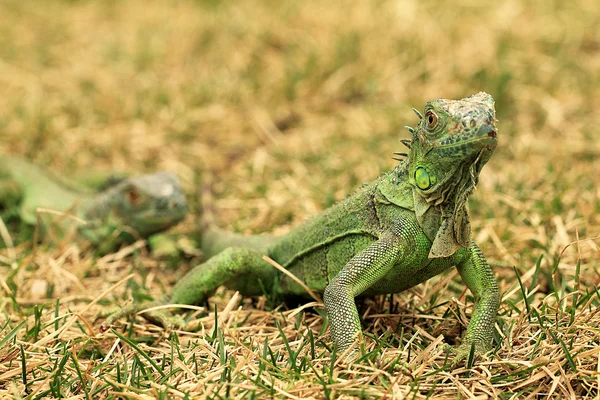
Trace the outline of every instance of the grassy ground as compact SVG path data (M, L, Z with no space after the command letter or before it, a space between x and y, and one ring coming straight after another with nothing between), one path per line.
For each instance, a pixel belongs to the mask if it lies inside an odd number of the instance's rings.
M0 251L0 397L142 398L161 397L348 398L353 397L418 398L575 398L600 396L599 251L600 201L598 128L600 121L600 13L592 0L480 2L463 0L442 6L432 1L185 1L1 1L0 7L0 153L20 154L72 177L84 171L126 170L134 173L166 169L178 173L193 196L193 169L201 166L216 173L217 216L222 226L243 232L271 231L279 235L395 165L390 153L403 149L398 139L408 136L401 126L416 123L411 109L437 97L460 98L484 89L497 100L500 143L471 202L474 236L495 269L503 296L496 332L498 346L492 355L472 369L447 370L441 343L458 341L472 309L472 298L453 271L403 294L363 302L361 310L371 352L364 362L351 366L333 365L322 310L317 307L287 308L265 297L252 301L221 291L213 299L216 309L187 316L199 326L195 332L166 332L137 318L134 323L100 335L94 315L110 307L161 294L183 276L194 260L172 267L149 256L142 243L100 258L71 242L33 250L30 241ZM397 368L401 360L409 362L411 374Z

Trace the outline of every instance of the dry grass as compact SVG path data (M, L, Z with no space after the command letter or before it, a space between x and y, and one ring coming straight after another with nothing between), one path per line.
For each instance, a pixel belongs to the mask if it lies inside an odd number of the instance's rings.
M485 170L471 205L475 236L495 270L503 294L495 353L472 369L447 370L441 344L461 336L473 301L453 272L399 295L365 302L361 307L371 352L361 364L332 366L322 311L313 306L287 309L263 296L253 303L226 292L214 297L218 312L188 314L197 331L168 333L137 318L134 325L100 335L93 315L114 305L164 292L190 268L187 262L173 269L147 255L143 242L101 258L71 242L32 251L31 241L0 251L0 397L134 398L199 396L209 398L248 397L305 398L362 397L457 398L575 398L600 396L600 326L598 285L600 188L597 184L600 116L600 14L594 1L510 1L494 4L464 0L442 7L431 1L178 1L60 1L28 2L0 1L0 153L21 154L71 176L90 170L151 171L164 168L179 174L192 194L194 168L203 167L217 174L218 218L222 225L238 231L282 233L394 165L390 154L400 149L401 127L416 122L411 109L437 97L460 98L482 89L497 98L500 146ZM401 372L400 360L409 361L411 375ZM3 242L18 234L0 229Z

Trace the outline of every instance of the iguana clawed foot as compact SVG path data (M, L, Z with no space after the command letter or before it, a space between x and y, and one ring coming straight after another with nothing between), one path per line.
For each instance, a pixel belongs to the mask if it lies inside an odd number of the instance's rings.
M107 331L118 319L135 314L139 312L143 312L142 316L149 321L153 323L161 326L167 329L182 328L186 327L186 323L180 315L173 314L166 309L152 309L159 306L164 306L170 304L164 299L154 301L140 305L132 304L123 308L109 310L106 312L101 312L99 316L102 317L107 317L100 327L100 331L103 332Z
M466 340L457 347L450 346L449 344L444 344L442 348L445 353L449 353L455 355L451 362L450 367L452 369L456 368L459 365L464 361L467 367L471 358L474 360L482 359L480 358L490 351L486 346L480 343L474 343Z

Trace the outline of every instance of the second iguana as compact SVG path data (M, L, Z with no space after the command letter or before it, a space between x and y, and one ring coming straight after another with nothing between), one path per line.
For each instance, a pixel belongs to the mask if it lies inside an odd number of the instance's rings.
M44 221L42 228L60 231L61 235L76 224L79 233L94 244L105 244L107 239L112 244L130 240L136 237L145 237L164 230L182 221L187 213L187 202L178 179L175 175L165 172L120 179L98 192L77 188L64 182L33 164L18 157L0 155L0 205L13 208L24 223L31 225L36 224L40 219ZM77 223L64 216L50 215L39 209L66 212L79 218L86 223Z
M461 100L436 100L426 104L423 114L416 111L420 118L415 128L409 127L412 138L402 142L409 147L407 159L375 181L361 188L346 199L297 227L282 237L244 236L227 232L207 223L202 226L202 250L207 260L193 269L175 285L170 294L153 303L133 305L109 317L104 324L104 329L119 317L150 306L170 304L202 304L222 284L247 296L261 295L263 288L274 288L283 295L306 295L305 289L287 275L280 272L263 259L263 254L270 257L306 284L311 290L322 292L331 327L331 336L340 353L362 338L359 315L354 300L355 296L395 293L411 288L452 267L456 266L464 282L473 294L475 301L472 317L461 345L456 350L455 362L467 357L472 349L479 356L491 348L495 320L499 304L499 290L491 269L478 246L473 242L466 201L478 182L480 172L490 158L498 142L493 97L482 92ZM182 321L163 311L154 310L143 315L164 325L180 325Z

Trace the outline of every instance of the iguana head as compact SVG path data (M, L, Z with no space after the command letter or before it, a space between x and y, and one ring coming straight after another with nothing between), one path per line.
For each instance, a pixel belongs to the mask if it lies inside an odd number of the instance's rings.
M417 126L413 131L409 160L410 179L413 184L429 201L438 204L446 200L447 191L458 183L456 174L465 175L472 178L473 185L477 183L478 176L483 166L489 159L497 143L497 130L495 124L494 100L489 94L481 92L461 100L438 99L427 103Z
M143 237L147 236L165 229L183 220L188 210L187 202L178 179L174 174L163 172L153 174L127 178L99 193L86 207L84 217L90 224L89 229L108 227L113 229L117 226L127 227ZM105 235L95 233L100 237Z
M413 192L417 217L422 220L423 214L433 207L442 214L442 222L432 248L430 256L437 257L450 255L459 247L467 247L470 242L470 228L466 206L466 201L476 185L482 168L490 158L497 143L497 132L493 97L486 93L481 92L464 99L458 100L439 99L427 103L422 114L418 112L420 120L416 128L408 129L413 133L408 161L408 169L410 184L414 187Z

